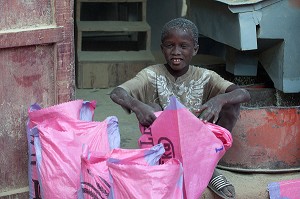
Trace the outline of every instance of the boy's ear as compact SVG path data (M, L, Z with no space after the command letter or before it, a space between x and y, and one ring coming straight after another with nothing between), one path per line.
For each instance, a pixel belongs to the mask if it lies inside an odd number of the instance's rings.
M197 55L198 49L199 49L199 45L196 45L194 48L193 56Z

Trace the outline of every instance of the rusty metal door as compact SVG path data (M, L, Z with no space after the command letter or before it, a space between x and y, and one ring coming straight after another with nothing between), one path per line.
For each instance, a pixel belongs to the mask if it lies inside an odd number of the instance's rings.
M27 142L25 125L27 118L27 109L32 103L37 103L44 107L70 100L74 98L75 83L74 74L74 41L73 31L74 27L73 12L73 8L74 0L0 0L0 114L0 197L8 198L28 198L28 176L27 172L28 164Z

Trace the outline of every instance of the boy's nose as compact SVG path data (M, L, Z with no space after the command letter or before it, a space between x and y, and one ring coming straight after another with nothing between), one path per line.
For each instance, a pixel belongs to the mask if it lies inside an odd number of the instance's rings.
M174 46L173 51L172 49L172 54L177 54L175 55L180 54L181 54L180 47L178 46Z

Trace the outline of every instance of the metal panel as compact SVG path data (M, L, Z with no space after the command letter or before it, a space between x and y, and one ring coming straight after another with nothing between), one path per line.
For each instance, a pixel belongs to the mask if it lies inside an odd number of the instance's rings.
M260 29L258 32L258 39L264 39L266 38L275 40L279 39L283 40L280 46L275 42L271 48L264 51L260 54L260 60L272 79L274 83L276 88L285 92L286 93L296 93L300 92L300 57L298 56L299 52L300 40L298 35L300 35L300 25L299 21L300 17L300 13L299 9L294 8L286 1L281 1L277 3L264 8L262 12L262 19L260 23Z
M230 46L239 50L250 50L257 49L256 30L256 25L258 16L255 15L258 13L233 13L229 10L227 5L219 2L207 0L201 1L191 1L192 6L189 12L189 18L197 25L200 34L213 39L219 42Z
M264 1L262 0L215 0L229 5L243 5L252 4Z
M190 0L189 16L196 24L199 28L201 34L222 43L232 47L239 51L243 51L243 55L247 56L248 51L250 58L254 51L274 83L274 87L286 93L296 93L300 92L300 58L297 53L300 43L298 36L300 33L300 26L299 22L300 14L299 10L291 6L288 1L282 0L265 0L261 1L241 0L237 1L225 0L216 1L204 0L202 1ZM236 75L254 75L255 63L255 60L252 61L254 64L249 66L248 60L236 59L236 62L231 64L228 70L232 72ZM257 47L261 40L269 40L268 49L263 46ZM281 40L281 44L277 43Z

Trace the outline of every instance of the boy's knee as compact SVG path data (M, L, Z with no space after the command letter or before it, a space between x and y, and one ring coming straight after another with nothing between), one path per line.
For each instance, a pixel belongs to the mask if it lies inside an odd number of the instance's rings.
M230 131L232 131L233 128L236 123L237 120L240 114L240 104L228 104L223 107L219 115L219 119L217 123L219 125L225 128Z
M233 119L236 120L238 119L240 112L240 104L230 104L225 106L224 106L221 111L225 116Z

